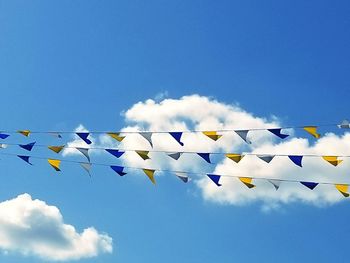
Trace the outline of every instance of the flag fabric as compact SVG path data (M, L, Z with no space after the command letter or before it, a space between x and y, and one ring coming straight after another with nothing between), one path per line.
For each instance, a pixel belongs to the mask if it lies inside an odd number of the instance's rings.
M306 126L304 127L303 128L303 129L314 137L318 139L319 138L322 136L318 133L317 132L317 128L319 127L315 126Z
M221 177L220 175L212 174L207 174L207 176L219 187L223 185L219 183Z
M273 159L275 156L276 155L257 155L257 157L267 163L270 163Z
M140 132L139 134L148 141L152 148L153 148L152 135L154 134L151 132Z
M80 137L85 143L89 145L93 143L92 142L89 138L88 140L88 136L91 134L87 132L77 132L76 135Z
M338 157L339 156L322 156L323 159L332 165L335 166L339 165L343 160L339 160Z
M308 188L312 190L318 185L318 183L312 182L307 182L301 181L300 183Z
M225 154L226 157L232 160L237 163L238 163L243 159L244 155L240 154L233 153L232 153Z
M61 171L59 167L60 167L61 160L53 159L48 159L48 163L57 171Z
M215 141L216 141L222 137L222 135L217 134L217 131L203 131L202 133L211 139Z
M91 177L90 171L91 169L92 164L91 163L87 163L83 162L79 164L81 165L81 167L87 172L90 177Z
M208 163L211 163L210 157L210 153L197 153L197 155L198 155L202 158Z
M182 153L183 152L177 152L173 153L167 153L168 156L175 160L177 160L181 157Z
M151 169L142 169L143 171L155 186L156 182L154 177L154 174L155 170Z
M148 157L149 152L150 151L134 151L144 160L150 159L149 155Z
M274 186L275 190L278 190L280 186L281 182L280 180L272 179L268 179L269 182Z
M189 178L187 174L185 173L183 173L175 172L175 174L179 179L185 183L187 183L189 180Z
M18 130L17 132L21 134L26 137L28 137L30 135L31 131L29 130Z
M105 151L106 151L117 158L119 158L126 152L115 149L105 149Z
M278 137L282 139L284 139L288 137L290 135L286 134L282 134L281 131L283 129L279 128L275 128L277 129L268 129L268 131L272 133Z
M31 151L34 146L36 142L31 142L33 143L23 144L19 144L19 148L20 147L28 151Z
M185 143L181 142L181 139L183 132L169 132L170 135L182 146L184 146L184 144Z
M18 155L16 156L18 157L24 161L31 165L33 165L30 161L30 159L29 161L30 156Z
M110 166L113 171L114 171L121 176L123 176L127 174L128 173L124 172L124 167L120 166L117 166L114 165Z
M298 166L302 167L302 160L303 156L291 155L288 156L291 161Z
M347 120L343 120L341 124L337 126L340 128L343 129L349 129L350 127L350 122Z
M58 146L48 146L48 150L49 149L56 153L60 153L65 146L66 145L62 145Z
M349 185L345 184L335 184L336 189L345 197L349 197L349 195L348 191Z
M0 139L5 139L9 137L10 135L2 133L0 133Z
M235 133L236 131L237 135L239 135L246 143L251 144L251 141L247 138L249 130L236 130Z
M108 135L112 138L118 141L119 142L121 142L125 137L126 136L121 136L120 133L108 132L107 135Z
M77 150L85 156L90 163L89 150L88 148L84 148L76 147L76 151Z
M253 185L252 182L252 178L246 177L239 177L239 180L243 183L250 189L255 187L254 183Z

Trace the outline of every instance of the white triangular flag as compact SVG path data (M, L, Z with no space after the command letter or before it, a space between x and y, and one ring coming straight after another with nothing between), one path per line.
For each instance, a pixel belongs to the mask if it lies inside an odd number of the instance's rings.
M84 155L88 160L90 163L90 158L88 153L89 149L87 148L81 148L77 147L76 149Z
M251 144L251 142L247 137L249 130L238 130L236 131L235 131L246 143Z
M268 180L275 188L277 191L279 189L281 182L280 180L272 179L268 179Z
M92 164L90 163L80 163L81 167L85 170L86 170L90 177L91 177L90 171L91 169Z
M152 137L153 133L151 132L140 132L142 133L138 133L147 140L150 144L153 149Z
M275 156L276 155L257 155L258 158L266 162L266 163L270 163Z

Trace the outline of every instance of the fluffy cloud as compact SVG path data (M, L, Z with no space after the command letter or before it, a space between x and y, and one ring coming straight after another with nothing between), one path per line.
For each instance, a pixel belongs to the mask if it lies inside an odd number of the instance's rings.
M100 234L92 227L84 229L82 233L78 233L73 226L64 223L62 215L57 207L48 205L44 202L40 200L33 200L29 194L23 194L13 199L0 203L0 248L6 251L17 251L25 255L34 255L47 260L59 261L74 260L93 257L101 253L112 253L112 239L106 234Z

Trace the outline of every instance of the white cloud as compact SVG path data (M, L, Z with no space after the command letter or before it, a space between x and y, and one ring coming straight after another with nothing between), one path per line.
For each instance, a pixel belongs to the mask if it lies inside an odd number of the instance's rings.
M75 260L86 258L94 257L102 253L112 253L112 238L105 234L100 234L97 230L92 227L84 229L82 233L78 233L73 226L64 223L62 215L57 207L47 205L44 201L38 200L33 200L29 194L23 194L13 199L6 201L0 203L0 248L4 251L17 251L24 255L34 255L46 260L58 261Z

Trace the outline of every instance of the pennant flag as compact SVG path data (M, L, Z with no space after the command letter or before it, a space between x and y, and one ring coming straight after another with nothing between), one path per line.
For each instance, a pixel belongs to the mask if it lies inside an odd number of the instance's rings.
M278 129L268 129L268 131L272 133L282 139L284 139L288 137L290 135L286 134L282 134L281 131L283 129L279 128L276 128Z
M90 163L80 163L81 167L86 171L87 171L87 172L91 178L91 176L90 172L92 164Z
M203 134L215 141L216 141L222 137L222 135L218 135L217 132L218 131L203 131Z
M2 133L0 133L0 139L5 139L9 137L10 135Z
M147 140L150 144L153 149L152 137L153 133L149 132L140 132L142 133L138 133Z
M120 151L115 149L105 149L107 152L111 154L117 158L119 158L125 153L124 151Z
M76 151L77 150L83 154L87 159L90 163L90 161L89 152L88 154L89 150L88 148L84 148L76 147Z
M48 146L48 150L49 149L56 153L60 153L65 146L66 145L63 145L59 146Z
M251 141L247 139L247 137L249 130L239 130L235 131L246 143L251 144Z
M54 137L61 138L62 138L62 135L60 133L56 132L48 132L48 134Z
M31 131L27 130L18 130L20 131L16 131L26 137L28 137L30 135Z
M302 160L303 156L291 155L289 156L288 156L291 161L298 166L302 167Z
M334 166L336 166L340 164L343 160L338 160L338 157L336 156L322 156L322 158Z
M275 156L276 155L257 155L258 158L266 162L266 163L270 163Z
M207 176L219 187L223 185L219 183L221 176L219 175L211 174L207 174Z
M57 171L61 171L59 167L61 162L61 160L53 159L48 159L48 163Z
M124 169L124 167L120 166L110 166L112 170L119 174L121 176L123 176L127 174L127 173L123 171Z
M31 165L33 165L29 160L30 156L17 155L19 158Z
M148 157L149 152L150 151L134 151L144 160L150 159L149 155Z
M347 120L343 120L341 124L337 126L340 128L345 129L349 129L350 127L350 122Z
M318 183L312 182L305 182L301 181L300 183L308 188L312 190L318 185Z
M120 142L126 137L124 136L120 136L120 133L116 133L111 132L107 133L108 135L119 142Z
M90 144L93 142L89 139L88 140L88 136L91 134L87 132L77 132L76 135L78 135L85 143Z
M33 142L28 144L22 145L24 144L19 144L20 147L28 151L31 151L36 142Z
M274 189L278 190L279 189L281 182L280 180L270 179L267 180L276 188Z
M4 149L8 147L7 146L6 144L0 144L0 149Z
M335 184L336 189L345 197L349 197L349 195L348 191L349 185L343 184Z
M210 153L197 153L198 155L204 159L207 163L211 163L210 157Z
M170 135L182 146L184 146L184 144L185 143L181 142L181 137L183 133L181 132L169 132Z
M317 126L306 126L304 127L303 128L303 129L314 137L318 139L319 138L322 136L318 133L317 132Z
M184 173L182 173L176 172L175 174L179 179L185 183L187 183L189 181L189 177Z
M252 178L246 177L239 177L239 180L243 183L250 189L255 187L254 183L253 185L252 182Z
M182 153L183 152L178 152L174 153L167 153L167 155L175 160L177 160L181 157Z
M226 157L232 160L237 163L238 163L243 159L244 155L232 153L227 153L229 154L225 154Z
M155 170L149 169L142 169L145 174L146 174L153 184L156 184L156 182L154 178L154 174Z

